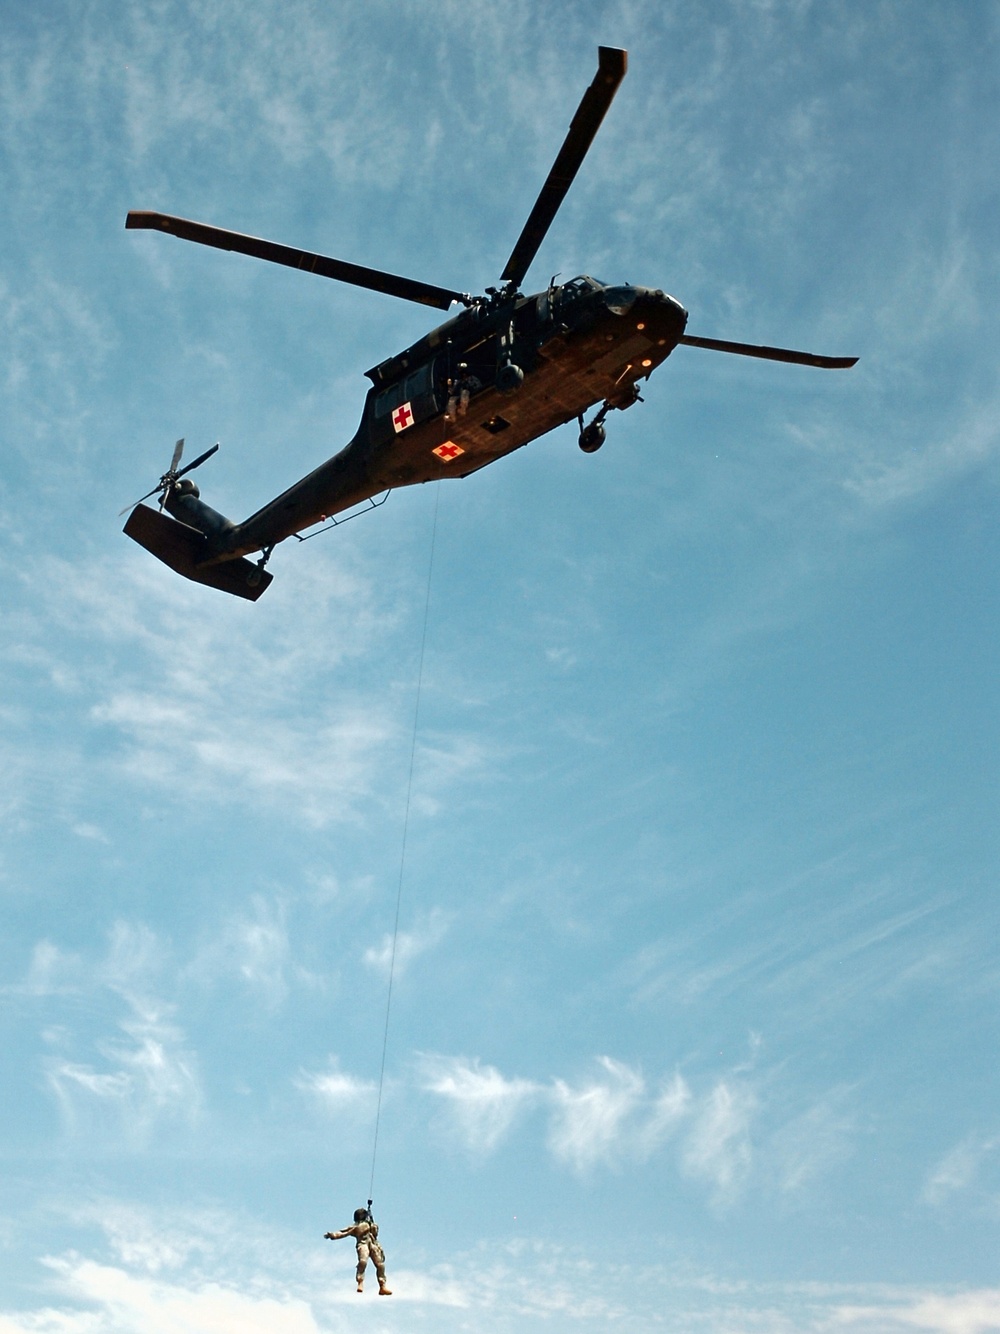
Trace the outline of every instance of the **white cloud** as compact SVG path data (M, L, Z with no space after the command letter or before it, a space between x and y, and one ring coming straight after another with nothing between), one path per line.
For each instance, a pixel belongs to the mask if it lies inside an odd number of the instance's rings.
M757 1105L756 1097L747 1086L720 1081L695 1112L695 1124L686 1139L681 1158L681 1169L689 1176L706 1181L711 1185L715 1200L720 1204L737 1191L749 1173L753 1156L750 1135L750 1124Z
M600 1161L614 1160L625 1146L625 1123L639 1107L645 1090L644 1078L628 1066L603 1055L597 1059L605 1073L604 1077L573 1087L558 1079L554 1081L552 1093L553 1114L549 1135L549 1145L556 1157L567 1162L577 1170L585 1170Z
M69 1128L87 1133L107 1127L135 1142L143 1142L155 1125L166 1119L191 1120L197 1115L201 1100L196 1058L184 1045L183 1033L165 1019L166 1007L159 1011L147 1003L118 1025L127 1040L102 1040L96 1045L108 1068L98 1070L92 1065L53 1056L46 1063L47 1083L59 1102Z
M238 1330L243 1334L319 1334L319 1329L307 1302L287 1296L250 1295L215 1282L189 1287L144 1277L137 1277L124 1270L85 1259L59 1260L48 1262L61 1278L61 1286L76 1300L96 1304L104 1315L100 1325L79 1324L77 1329L99 1328L109 1334L186 1334L226 1334ZM75 1327L67 1322L62 1327L68 1331Z
M789 1197L803 1191L818 1178L849 1157L853 1148L854 1118L843 1108L849 1090L837 1089L791 1120L772 1136L768 1148L779 1191Z
M937 1334L991 1334L1000 1328L1000 1289L983 1289L954 1293L925 1293L879 1305L844 1305L832 1312L834 1328L864 1334L901 1334L908 1330L927 1330Z
M445 1101L456 1132L471 1151L487 1154L498 1148L523 1112L539 1106L548 1113L547 1145L556 1160L581 1173L598 1166L648 1160L673 1137L687 1130L678 1150L682 1172L709 1185L717 1202L724 1202L742 1185L751 1167L750 1122L757 1104L749 1085L720 1082L707 1097L697 1101L684 1077L678 1071L654 1093L638 1069L608 1056L597 1057L598 1074L574 1084L558 1077L546 1083L505 1076L493 1065L483 1065L476 1059L427 1055L420 1058L421 1085L425 1091Z
M157 936L145 926L119 922L111 929L106 957L88 974L74 957L63 955L46 941L37 946L32 966L37 994L46 995L60 989L59 976L68 977L73 987L110 991L123 1002L128 1013L117 1022L118 1035L97 1040L95 1046L104 1063L103 1068L61 1054L46 1058L46 1083L57 1099L70 1129L88 1132L106 1127L138 1143L144 1140L155 1125L166 1119L192 1120L200 1110L201 1096L196 1056L187 1047L183 1031L172 1022L173 1007L154 996L150 986L163 965L164 953ZM51 1030L53 1046L65 1048L74 1038L66 1029Z
M919 1299L908 1309L900 1313L902 1322L915 1328L935 1331L941 1334L987 1334L1000 1328L1000 1290L995 1289L950 1295L930 1294Z
M147 1210L118 1201L104 1200L97 1205L80 1210L76 1216L81 1222L98 1224L106 1234L115 1256L125 1267L153 1274L180 1267L203 1244L199 1237L199 1228L171 1226L161 1218L154 1218Z
M241 984L253 992L266 1007L276 1010L285 1002L294 983L316 988L323 985L322 979L294 962L289 938L286 904L280 899L270 900L261 895L253 895L245 909L229 917L210 941L201 948L190 965L184 970L185 974L211 986L221 977L238 979Z
M507 1079L493 1065L482 1066L478 1060L429 1055L421 1057L420 1064L423 1089L446 1100L457 1132L473 1152L487 1154L495 1150L509 1132L518 1116L537 1101L544 1091L543 1087L531 1081L519 1078Z
M448 919L442 911L435 909L410 931L399 931L394 939L392 933L384 935L380 944L366 949L363 956L364 963L369 967L388 976L391 967L396 975L400 975L417 957L438 945L448 930Z
M4 987L6 994L22 994L39 998L74 991L83 981L83 963L79 956L68 954L48 940L44 938L34 946L25 982Z
M314 1072L301 1071L294 1084L301 1091L314 1098L327 1110L338 1113L367 1109L374 1099L377 1086L371 1081L364 1080L343 1072L335 1058L331 1058L329 1067L326 1071Z
M926 439L893 455L874 451L853 466L853 473L845 483L845 488L868 506L892 505L911 500L939 490L950 482L995 458L1000 446L996 398L968 413L957 428L950 422L939 437Z
M144 992L164 965L165 952L155 933L143 923L135 924L119 920L111 928L106 958L97 971L97 976L102 983L138 1006L136 998Z
M640 1156L646 1158L660 1148L664 1141L674 1133L690 1112L692 1096L688 1083L678 1072L655 1099L647 1121L636 1133L635 1143Z
M74 825L72 832L81 838L109 845L111 841L105 832L99 827L93 824L86 822L81 822Z
M398 589L376 593L340 547L335 558L322 551L297 564L294 581L269 608L253 608L257 620L215 597L212 615L191 615L192 599L205 601L205 592L171 576L128 545L120 560L94 563L93 580L81 585L75 568L52 557L26 581L31 604L19 634L30 649L33 638L44 639L48 678L68 681L75 712L85 711L92 727L112 739L113 749L102 765L134 786L184 801L261 804L313 827L360 818L366 802L383 801L385 785L374 782L378 766L401 737L407 705L401 693L363 681L328 689L330 673L387 644L399 619L390 604ZM55 763L45 754L45 773L74 774L73 757ZM455 766L443 765L436 781L448 782ZM86 835L93 822L71 819ZM305 696L315 699L315 707L303 711Z
M284 975L289 955L289 943L285 917L280 904L274 905L266 903L259 895L254 897L251 914L232 923L230 929L235 949L239 974L250 985L263 991L275 1001L283 999L288 992Z
M442 799L438 793L452 791L458 778L466 780L478 770L482 770L488 754L487 749L481 741L472 736L455 734L432 734L424 733L420 735L416 763L416 777L412 798L414 812L428 817L438 814L443 808Z
M517 1322L544 1321L553 1328L661 1327L668 1334L688 1334L693 1328L767 1330L779 1334L901 1334L920 1329L940 1334L991 1334L1000 1320L1000 1289L945 1290L873 1283L853 1285L800 1282L735 1282L677 1270L650 1257L636 1290L608 1292L606 1269L593 1255L558 1246L549 1238L529 1238L452 1255L449 1262L389 1270L395 1293L391 1304L376 1306L377 1298L357 1299L349 1278L332 1285L327 1258L291 1245L288 1238L264 1235L235 1218L211 1220L141 1217L129 1210L116 1217L110 1231L134 1226L143 1238L155 1227L171 1236L181 1226L187 1237L180 1250L161 1256L141 1243L135 1255L120 1253L117 1263L72 1253L46 1259L57 1300L30 1310L0 1312L0 1334L242 1334L314 1334L353 1329L368 1310L385 1331L505 1331ZM200 1272L190 1262L194 1250L203 1255L209 1273ZM224 1235L240 1236L242 1243L229 1253Z
M188 1123L197 1119L202 1103L199 1062L175 1016L177 1006L161 998L162 985L228 975L254 991L271 1009L283 1002L293 982L314 988L323 982L291 961L283 904L255 896L246 910L226 922L217 941L199 952L192 963L177 972L161 939L144 924L118 921L109 932L105 954L93 963L44 939L35 945L24 981L3 987L4 994L43 1001L85 995L105 1012L109 1003L120 1011L112 1031L87 1038L83 1052L79 1024L48 1023L41 1034L49 1050L43 1062L45 1086L56 1097L68 1130L76 1134L123 1134L137 1145L146 1142L152 1128L165 1122ZM316 1088L329 1099L336 1093L328 1076Z
M977 1186L986 1161L1000 1149L1000 1136L988 1137L972 1133L945 1154L929 1176L924 1188L923 1199L932 1206L942 1204L952 1196Z

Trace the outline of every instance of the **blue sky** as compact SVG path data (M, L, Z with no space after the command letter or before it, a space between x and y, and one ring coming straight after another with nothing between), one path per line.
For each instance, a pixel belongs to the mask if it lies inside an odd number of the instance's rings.
M0 41L0 516L3 570L0 724L3 1051L0 1334L588 1330L980 1334L1000 1328L997 823L998 373L998 8L992 3L526 3L97 3L6 5ZM193 453L223 442L198 477L209 504L241 519L353 435L371 366L425 333L435 316L413 305L122 227L129 207L177 213L467 291L495 283L595 66L598 43L629 48L630 73L525 285L580 272L667 289L690 309L690 333L861 356L853 372L833 374L679 348L591 457L567 427L462 483L412 489L341 530L274 554L274 584L255 606L181 581L121 535L118 509L155 483L180 435ZM375 1191L394 1298L355 1297L351 1245L320 1240L366 1198L431 540L434 554Z

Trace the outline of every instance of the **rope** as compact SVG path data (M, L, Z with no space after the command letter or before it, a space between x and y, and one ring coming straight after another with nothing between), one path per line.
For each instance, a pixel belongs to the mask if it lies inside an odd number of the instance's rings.
M374 1181L388 1038L395 963L404 875L406 849L413 780L427 631L440 492L440 488L436 487L426 591L411 744L411 749L404 815L395 915L392 940L380 1071L369 1192L369 1198L374 1196Z

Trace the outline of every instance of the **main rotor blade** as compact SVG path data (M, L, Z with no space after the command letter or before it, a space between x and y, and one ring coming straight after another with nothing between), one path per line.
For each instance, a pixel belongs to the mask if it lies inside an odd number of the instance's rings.
M687 335L682 335L678 341L682 344L712 350L769 360L832 369L845 369L855 366L858 357L832 357L800 351L767 346L755 345L715 339L710 339Z
M157 212L132 210L127 215L125 228L160 230L192 242L238 252L271 262L304 270L346 283L436 308L447 310L452 303L466 299L463 294L429 284L308 252L266 240Z
M503 272L502 279L519 287L545 236L596 135L602 121L627 70L627 51L599 46L599 67L593 82L586 91L569 128L567 135Z

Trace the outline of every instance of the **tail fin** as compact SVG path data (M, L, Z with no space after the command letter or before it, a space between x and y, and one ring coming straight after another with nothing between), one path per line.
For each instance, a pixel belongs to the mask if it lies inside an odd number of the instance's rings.
M249 600L256 600L266 589L274 577L243 557L211 565L198 564L205 558L207 539L204 534L162 513L139 504L132 511L122 531L179 574L191 580Z

